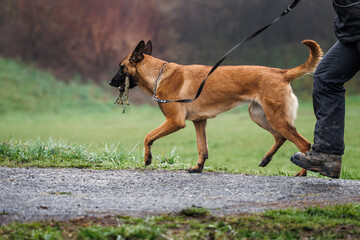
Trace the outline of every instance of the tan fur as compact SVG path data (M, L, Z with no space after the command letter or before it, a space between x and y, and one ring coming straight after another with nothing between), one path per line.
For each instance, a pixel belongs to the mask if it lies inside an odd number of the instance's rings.
M303 154L310 149L310 143L297 132L294 126L298 103L289 83L295 79L311 72L315 69L322 56L322 52L318 44L310 39L302 42L310 48L310 56L307 62L298 67L287 70L258 66L221 66L210 76L200 97L192 103L167 103L159 105L166 118L165 122L160 126L145 136L145 161L147 165L151 163L151 145L156 140L185 127L185 120L193 121L196 131L199 156L197 165L191 168L188 172L202 172L208 153L206 133L206 123L207 119L216 117L220 113L227 111L244 103L249 103L249 111L251 119L261 127L270 132L276 138L273 146L265 155L259 166L266 166L276 152L287 139L294 143ZM157 97L161 99L168 99L173 100L194 98L199 86L212 67L201 65L189 65L185 66L174 63L168 63L165 67L158 85ZM156 79L165 61L143 54L143 58L137 62L129 61L132 55L127 56L120 64L126 67L125 72L131 75L139 87L152 96ZM307 170L302 170L298 175L305 176Z

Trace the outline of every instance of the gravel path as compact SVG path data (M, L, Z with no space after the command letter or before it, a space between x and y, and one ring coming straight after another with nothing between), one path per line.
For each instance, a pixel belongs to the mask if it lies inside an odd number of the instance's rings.
M275 209L287 207L301 207L313 205L323 205L353 202L360 202L360 181L339 180L312 178L279 177L239 175L223 173L216 173L190 174L179 171L146 171L124 170L110 171L102 170L59 169L12 168L0 168L0 224L4 224L14 221L37 221L50 219L59 220L67 220L84 216L93 216L100 217L108 215L119 215L140 216L167 213L174 213L193 206L207 208L215 216L234 215L245 213L261 212L267 209Z

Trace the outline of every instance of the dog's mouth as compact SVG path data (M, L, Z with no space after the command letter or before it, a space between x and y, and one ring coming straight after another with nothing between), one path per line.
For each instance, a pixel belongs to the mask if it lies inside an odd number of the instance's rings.
M126 75L120 75L117 73L111 80L109 83L109 85L113 87L117 87L121 88L122 87L125 85L125 81Z
M116 73L116 74L109 83L110 86L114 87L119 88L120 91L123 91L125 88L125 81L126 77L128 77L130 81L130 85L129 87L130 89L135 87L137 86L134 80L131 75L129 75L125 73L121 72L121 70L120 69L118 73Z

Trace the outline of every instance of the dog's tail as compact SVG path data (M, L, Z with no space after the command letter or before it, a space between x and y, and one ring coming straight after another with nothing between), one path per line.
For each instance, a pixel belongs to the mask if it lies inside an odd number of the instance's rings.
M310 51L310 55L307 61L303 64L295 68L287 70L285 74L285 77L286 81L290 82L298 78L307 74L312 73L314 72L323 55L323 53L320 47L315 41L311 40L305 40L301 42L308 47L309 47Z

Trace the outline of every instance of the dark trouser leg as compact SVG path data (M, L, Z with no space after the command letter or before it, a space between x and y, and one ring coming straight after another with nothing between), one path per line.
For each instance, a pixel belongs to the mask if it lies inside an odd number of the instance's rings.
M357 43L349 44L344 44L337 42L328 52L318 66L314 76L314 81L313 100L314 110L317 120L314 133L314 141L313 150L324 153L343 155L345 146L344 143L344 128L345 106L345 90L343 86L345 82L349 81L360 69L360 52Z

